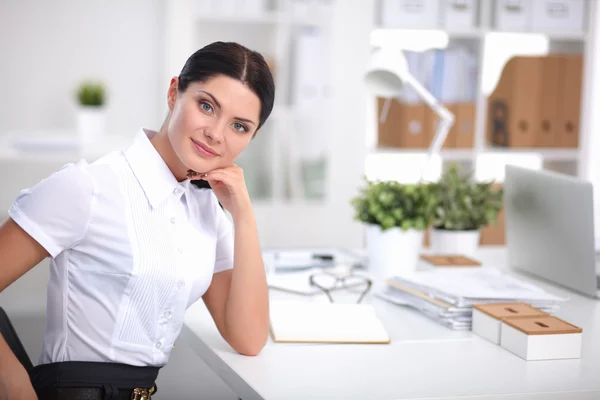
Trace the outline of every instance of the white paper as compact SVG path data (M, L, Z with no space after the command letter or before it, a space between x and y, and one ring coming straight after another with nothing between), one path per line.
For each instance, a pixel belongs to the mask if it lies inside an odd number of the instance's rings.
M345 304L304 302L296 301L275 301L270 304L270 310L271 330L275 341L290 342L337 343L385 343L390 341L388 333L376 314L372 305L362 304Z
M517 301L522 300L557 302L566 300L555 296L534 285L522 281L492 268L458 269L451 269L420 271L394 278L425 293L435 292L448 296L449 300L459 300L458 303L464 303L464 300L477 300L491 300L508 299Z

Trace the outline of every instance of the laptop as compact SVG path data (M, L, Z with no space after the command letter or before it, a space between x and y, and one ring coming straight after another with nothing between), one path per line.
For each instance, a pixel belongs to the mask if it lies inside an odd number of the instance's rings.
M591 183L571 176L545 170L533 170L507 164L504 187L504 199L507 247L509 263L512 268L525 272L591 297L600 298L600 257L596 254L595 247L593 197L593 188Z

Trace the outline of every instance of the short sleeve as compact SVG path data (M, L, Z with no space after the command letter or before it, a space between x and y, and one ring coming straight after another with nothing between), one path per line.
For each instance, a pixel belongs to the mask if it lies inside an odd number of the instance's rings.
M233 268L234 254L234 232L232 223L218 203L215 196L215 210L216 216L215 220L216 224L217 240L214 273L220 272L229 269Z
M33 187L23 190L18 196L9 210L9 217L13 220L35 240L43 246L53 258L64 250L72 247L84 237L90 219L92 204L95 194L95 186L91 176L86 170L87 163L83 160L77 163L68 164L41 181Z

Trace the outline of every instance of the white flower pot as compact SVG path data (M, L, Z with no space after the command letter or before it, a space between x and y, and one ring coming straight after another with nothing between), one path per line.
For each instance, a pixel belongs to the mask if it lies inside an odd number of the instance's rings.
M424 231L413 230L403 231L399 228L393 228L383 231L376 225L369 225L367 228L367 235L368 271L375 278L381 280L397 275L401 275L415 271L417 267L424 240Z
M430 248L434 254L440 254L474 256L479 246L480 238L480 230L464 231L452 231L435 229L431 229L430 234Z
M96 143L105 135L106 117L106 112L104 107L79 107L77 114L77 130L82 143L84 144L91 144Z

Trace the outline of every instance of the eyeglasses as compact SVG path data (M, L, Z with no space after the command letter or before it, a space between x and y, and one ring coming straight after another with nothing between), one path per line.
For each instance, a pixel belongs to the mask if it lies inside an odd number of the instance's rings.
M333 291L342 290L349 291L355 293L361 293L356 303L360 303L371 288L373 282L367 277L351 273L344 275L340 275L324 271L309 275L309 284L319 289L325 293L331 303L335 302L331 294Z

